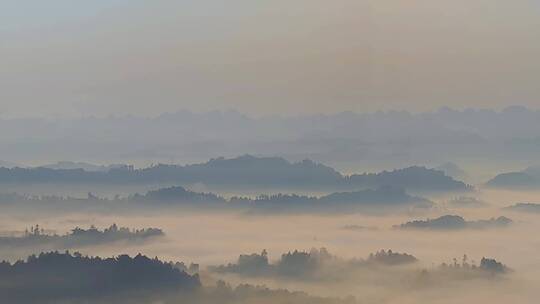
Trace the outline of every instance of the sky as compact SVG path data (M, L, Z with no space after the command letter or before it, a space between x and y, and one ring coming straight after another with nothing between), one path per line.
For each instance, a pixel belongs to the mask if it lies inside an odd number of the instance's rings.
M455 0L451 1L403 0L382 1L378 0L283 0L261 1L244 0L182 1L103 0L85 1L55 0L0 0L0 117L48 116L53 117L121 114L152 115L186 109L196 111L235 109L251 115L330 113L350 110L359 112L391 109L415 111L433 110L443 106L500 108L517 104L538 108L540 92L537 82L540 77L540 3L529 0Z

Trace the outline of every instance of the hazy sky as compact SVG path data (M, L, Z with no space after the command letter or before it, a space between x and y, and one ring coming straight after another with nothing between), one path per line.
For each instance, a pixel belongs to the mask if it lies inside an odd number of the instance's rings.
M84 1L62 0L0 0L0 116L106 115L111 113L153 115L166 111L189 109L197 111L234 108L249 114L335 112L346 110L363 111L386 109L430 110L445 105L456 107L501 107L515 103L538 108L540 97L540 59L540 3L534 0L454 0L450 1L416 0L276 0L260 1L246 0L182 1L102 0Z

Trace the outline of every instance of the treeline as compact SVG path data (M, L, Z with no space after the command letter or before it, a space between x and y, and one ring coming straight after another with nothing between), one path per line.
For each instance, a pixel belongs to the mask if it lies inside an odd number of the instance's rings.
M131 166L115 166L105 171L86 171L82 169L55 169L42 167L34 168L0 168L0 183L85 183L108 184L154 184L165 183L192 184L199 183L227 187L265 187L294 189L294 188L338 190L345 190L380 187L388 185L409 190L430 191L467 191L473 189L469 186L448 176L441 171L420 167L411 167L403 169L372 174L355 174L347 176L340 173L332 168L309 160L293 163L278 157L255 157L247 155L230 159L221 158L213 159L205 163L181 166L160 164L146 168L136 169Z
M313 249L309 252L297 250L282 254L279 260L274 263L269 262L268 254L265 249L259 254L240 255L236 263L230 263L225 265L210 267L209 270L218 273L232 273L249 276L272 276L310 279L331 280L335 278L334 274L339 274L345 276L371 267L380 266L391 266L411 264L418 260L413 256L408 254L382 250L374 254L372 254L366 259L343 259L329 253L324 247L320 249Z
M319 197L313 197L301 195L289 194L263 195L253 198L234 197L229 200L231 204L250 208L254 212L307 212L305 211L332 213L333 212L383 212L402 211L414 209L430 209L434 204L430 201L421 197L408 195L403 189L391 187L381 187L376 189L369 189L351 192L337 192Z
M63 235L46 233L45 230L37 225L26 230L22 236L10 236L0 237L0 249L14 249L20 247L37 247L41 246L49 248L62 249L67 249L85 246L104 244L118 241L137 242L146 240L157 237L164 236L164 232L160 229L156 228L136 229L132 230L125 227L118 227L115 223L109 227L102 230L100 230L93 226L88 229L84 229L77 227L73 229L69 232Z
M140 254L134 257L123 255L112 258L104 258L83 256L79 253L69 253L49 252L31 256L26 259L11 263L5 261L0 263L0 292L3 302L13 304L44 303L89 303L144 304L148 303L185 304L234 304L263 303L316 304L355 304L354 298L343 299L314 297L302 292L293 292L286 290L272 290L265 287L245 284L233 287L223 281L218 281L215 286L203 286L197 274L189 274L177 268L177 264L149 258Z
M418 286L427 287L437 285L446 286L449 281L455 280L459 281L472 280L488 280L501 277L513 271L511 269L502 263L492 258L481 257L480 264L477 265L475 261L469 260L468 255L463 255L461 262L455 257L451 263L442 263L434 269L429 270L425 269L419 272L415 281L415 285Z
M460 264L456 258L452 263L442 263L429 269L422 267L417 258L410 254L394 252L390 250L382 250L371 254L365 259L354 258L346 259L330 254L325 248L308 251L300 251L296 250L282 254L280 258L273 262L269 260L268 254L265 249L260 253L240 255L236 262L223 265L207 267L209 271L218 275L233 274L247 278L262 278L284 280L330 282L353 282L370 285L375 277L389 285L406 283L410 288L432 284L439 284L443 286L451 281L467 279L489 279L511 272L508 267L494 259L483 257L478 266L474 261L470 261L465 254Z
M394 228L405 229L415 229L438 230L449 230L472 229L502 228L510 225L514 222L508 218L503 216L486 220L466 221L463 217L455 215L445 215L434 219L418 220L412 221L399 225L395 225Z
M509 272L510 270L507 266L496 260L495 259L483 257L480 262L478 266L473 262L469 262L467 255L464 255L460 264L457 259L454 259L452 263L442 263L439 268L446 271L450 270L459 271L466 271L475 270L482 271L493 274L500 274Z
M140 254L132 258L126 255L121 255L114 258L104 258L83 256L78 253L65 253L51 252L31 256L25 261L18 261L12 264L5 262L0 263L0 291L3 301L14 303L39 300L39 302L46 302L54 300L69 300L82 298L89 299L127 292L138 291L155 292L171 290L177 290L194 291L201 287L198 275L190 275L175 268L172 264L149 258Z
M262 195L254 198L248 197L234 197L227 199L215 194L194 192L178 186L150 191L143 195L136 194L126 197L100 198L90 193L87 198L80 198L49 196L26 196L15 194L0 195L0 204L14 209L27 207L31 209L48 210L100 210L104 211L117 210L122 211L146 208L152 208L181 207L195 209L233 210L239 210L256 213L330 212L382 212L407 211L413 209L430 209L434 204L430 201L421 197L410 195L402 189L391 187L383 187L352 192L337 192L319 197L291 194Z
M182 303L189 304L287 303L356 304L354 298L336 299L313 297L301 292L292 292L285 290L276 290L244 284L234 287L218 280L215 286L203 286L198 274L191 274L179 268L184 263L163 262L156 258L151 259L140 254L134 257L123 255L111 258L90 257L77 253L60 253L56 251L29 256L26 260L13 262L0 262L0 293L3 302L15 304L32 303ZM491 258L482 258L479 265L464 256L460 264L457 260L427 269L415 267L416 258L410 255L381 250L365 259L342 259L331 254L324 249L316 249L309 252L297 251L285 253L276 263L270 263L265 250L260 254L242 255L237 264L216 267L211 274L232 273L247 276L267 276L280 280L294 279L299 281L322 280L327 283L348 281L363 284L378 282L390 287L397 282L407 288L434 286L446 286L451 281L487 279L497 278L511 271L507 266ZM412 267L400 267L408 264Z

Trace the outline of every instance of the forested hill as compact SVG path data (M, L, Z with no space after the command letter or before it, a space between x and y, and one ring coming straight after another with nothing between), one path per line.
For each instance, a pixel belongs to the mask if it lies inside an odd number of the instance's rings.
M0 168L0 183L88 183L121 184L163 183L192 184L198 183L226 187L250 187L295 188L337 190L354 190L390 186L411 190L428 191L468 191L471 187L446 175L441 171L416 166L392 171L385 171L378 173L344 175L330 167L308 160L297 162L290 162L280 157L256 157L247 155L229 159L221 158L213 159L205 163L186 165L168 165L162 164L145 168L136 169L131 166L114 166L107 170L97 171L87 171L82 168L62 169L55 169L42 167L34 168Z
M198 275L190 275L173 267L172 264L149 258L140 254L134 257L123 255L113 258L88 257L77 254L51 252L31 256L25 261L19 261L13 264L6 262L0 263L0 280L5 283L0 286L3 301L19 303L36 303L31 300L39 299L45 303L54 300L83 298L88 299L128 292L151 292L171 290L180 290L193 291L201 286Z

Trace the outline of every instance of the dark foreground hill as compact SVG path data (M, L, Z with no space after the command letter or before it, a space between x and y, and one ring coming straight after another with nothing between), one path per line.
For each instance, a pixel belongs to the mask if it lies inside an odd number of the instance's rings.
M175 264L149 258L140 254L132 258L126 255L121 255L115 258L84 257L78 254L51 252L29 257L26 261L19 261L13 264L6 262L0 263L0 294L2 303L17 304L56 304L60 303L139 304L157 303L170 304L238 304L261 303L320 304L354 304L355 300L351 298L345 300L329 298L314 297L302 292L291 292L287 290L276 290L243 284L233 288L221 280L214 286L203 286L197 274L191 275L176 268Z
M29 257L26 261L19 261L13 264L5 262L0 264L0 292L2 299L8 303L34 303L65 299L76 299L80 298L89 299L136 291L154 292L172 290L194 291L202 286L197 275L190 275L175 268L170 264L166 263L140 255L132 258L126 255L122 255L115 258L86 257L76 253L75 254L51 252Z

